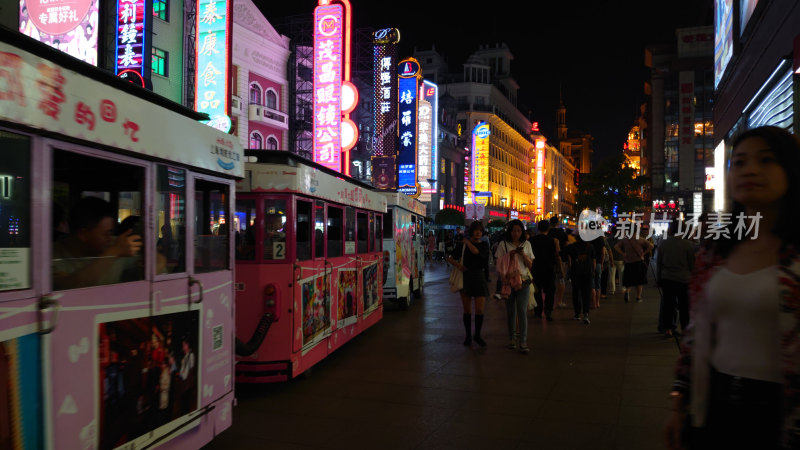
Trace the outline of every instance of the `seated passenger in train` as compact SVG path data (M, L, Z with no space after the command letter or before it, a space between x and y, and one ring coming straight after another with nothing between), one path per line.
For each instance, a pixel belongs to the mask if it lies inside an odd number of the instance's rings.
M54 243L52 264L53 286L55 290L71 289L90 286L118 283L124 281L124 275L129 275L141 262L142 236L130 228L115 236L114 231L114 223L117 213L108 201L95 197L84 197L70 211L70 232L67 237Z

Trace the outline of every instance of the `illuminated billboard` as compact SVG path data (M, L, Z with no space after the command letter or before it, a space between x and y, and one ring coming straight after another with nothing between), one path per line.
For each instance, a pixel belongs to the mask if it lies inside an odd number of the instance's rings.
M46 0L20 0L19 31L24 34L92 65L97 65L98 16L98 0L64 0L60 1Z
M535 190L536 194L535 199L535 215L542 215L544 212L544 175L545 161L546 147L544 139L537 139L535 142L536 160L535 165Z
M428 182L428 179L437 179L438 170L438 85L427 80L423 80L420 92L420 99L430 104L431 110L430 130L424 130L429 133L430 145L429 151L430 155L430 172L432 176L423 178L422 174L417 177L423 187L423 196L430 198L430 194L435 193L437 189L437 181ZM423 139L423 122L422 115L420 112L420 139ZM422 163L420 163L420 171L422 171Z
M373 33L374 95L373 110L374 126L373 143L372 172L373 184L380 189L396 189L395 159L397 150L398 130L398 119L397 115L398 105L397 47L400 37L399 31L393 28L384 28Z
M417 181L418 110L419 106L418 100L420 69L418 62L411 57L398 63L399 90L398 115L399 120L398 131L398 154L397 158L398 170L398 191L416 198L421 194Z
M198 0L197 7L197 24L195 48L196 48L195 110L209 114L208 125L227 133L231 127L231 118L227 115L230 96L229 83L229 77L230 0Z
M714 49L714 84L716 90L728 64L733 56L733 9L732 0L715 0L715 15L714 30L715 34Z
M489 189L489 151L490 129L489 124L480 121L473 130L472 135L472 144L471 161L472 165L471 172L472 179L470 183L475 197L491 197L491 193Z
M148 64L149 59L145 43L147 37L145 21L151 16L146 13L146 0L118 0L116 19L116 44L115 73L137 84L141 83L144 88L144 79L149 78L150 68Z

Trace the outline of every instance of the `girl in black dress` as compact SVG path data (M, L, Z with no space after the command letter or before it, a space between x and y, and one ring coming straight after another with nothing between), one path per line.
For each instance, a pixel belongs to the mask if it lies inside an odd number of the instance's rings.
M488 264L489 248L487 242L480 242L483 234L483 224L479 221L475 221L469 227L466 238L456 244L455 248L448 258L448 262L463 272L463 287L460 292L463 308L463 321L466 332L465 345L470 346L473 340L482 347L486 347L486 343L481 336L481 332L484 316L484 308L485 300L489 293L484 271ZM472 298L475 298L475 331L474 336L471 332Z

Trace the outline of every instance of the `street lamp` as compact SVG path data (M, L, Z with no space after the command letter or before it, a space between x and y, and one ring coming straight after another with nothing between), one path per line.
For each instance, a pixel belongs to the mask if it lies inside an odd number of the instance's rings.
M528 206L527 203L522 203L521 206L522 210L525 211L525 208Z

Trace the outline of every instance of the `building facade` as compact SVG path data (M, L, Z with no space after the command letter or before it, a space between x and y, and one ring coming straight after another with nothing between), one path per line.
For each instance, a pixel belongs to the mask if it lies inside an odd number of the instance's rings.
M556 145L560 153L569 158L574 167L581 173L587 174L591 172L591 156L593 152L593 143L594 139L592 135L575 130L568 130L566 117L567 111L562 99L557 110L556 135Z
M484 123L489 125L488 168L486 173L490 196L476 199L485 206L482 220L486 221L497 218L506 220L510 217L529 217L533 207L531 195L531 162L533 155L533 144L530 137L531 122L517 109L517 94L519 86L512 76L510 68L513 55L504 43L493 46L482 46L466 60L460 73L450 73L443 58L434 49L414 52L414 57L420 62L425 78L431 79L439 85L439 89L455 99L457 134L468 149L472 147L472 132L478 124ZM464 204L472 204L474 193L468 187L464 192ZM465 172L471 169L471 164L467 164Z
M649 113L645 137L650 158L644 170L650 174L649 196L654 205L675 203L677 212L697 214L708 209L714 193L706 188L706 174L714 164L713 144L714 126L713 116L714 100L713 51L713 29L709 27L678 28L676 45L646 48L645 63L651 70L651 78L645 89L649 96Z
M575 202L577 191L574 175L576 170L571 158L564 155L553 145L546 143L543 179L544 194L543 199L543 208L541 214L532 213L532 220L537 221L555 216L573 221L576 219ZM535 171L538 166L535 160L531 170L532 175L535 181ZM536 186L534 181L531 192L532 196L536 194ZM537 201L534 196L533 202L534 206ZM540 137L534 136L534 141Z
M231 115L233 124L234 134L238 136L243 148L272 150L287 149L289 127L287 66L290 54L289 38L278 33L261 13L251 0L235 0L233 7L233 34L232 75L231 91L232 95Z
M800 133L800 125L796 119L798 114L800 83L800 2L774 2L751 0L740 0L732 2L715 1L715 39L717 51L714 56L714 76L717 92L717 98L714 113L715 126L713 138L715 165L709 180L715 192L712 210L725 210L724 177L732 142L738 134L748 129L764 125L772 125L787 129L795 134Z

